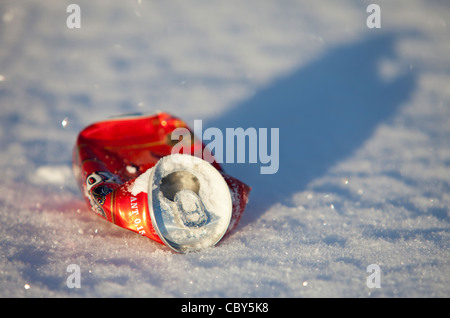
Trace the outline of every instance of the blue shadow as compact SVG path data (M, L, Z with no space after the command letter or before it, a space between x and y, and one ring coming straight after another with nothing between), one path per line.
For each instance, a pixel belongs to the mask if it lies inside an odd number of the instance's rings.
M322 176L329 168L351 154L367 140L379 124L389 119L410 96L416 85L416 78L411 72L402 74L389 81L380 77L379 66L380 59L398 60L394 46L401 34L384 34L367 37L359 42L331 49L314 61L256 93L252 98L241 103L222 116L204 122L203 128L218 127L224 132L227 127L232 128L241 127L245 129L250 127L261 128L279 128L279 169L276 174L268 175L259 174L261 164L239 163L226 163L222 165L227 172L252 186L250 214L260 213L274 203L290 204L292 195L303 190L312 179Z

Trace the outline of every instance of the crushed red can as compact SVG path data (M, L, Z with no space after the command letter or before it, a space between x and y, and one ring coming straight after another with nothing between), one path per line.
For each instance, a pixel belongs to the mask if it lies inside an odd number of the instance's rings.
M192 130L180 119L166 113L161 112L151 115L121 116L92 124L79 133L73 153L73 169L75 177L89 207L96 214L112 223L140 234L181 253L196 251L215 245L239 223L246 206L251 188L239 180L227 174L217 162L206 161L195 154L202 154L206 146L193 135ZM191 138L175 138L173 133L178 127L190 132ZM179 147L179 142L189 143Z

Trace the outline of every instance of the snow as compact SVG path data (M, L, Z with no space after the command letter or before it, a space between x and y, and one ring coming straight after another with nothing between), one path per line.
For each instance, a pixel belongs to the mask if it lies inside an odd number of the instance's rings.
M143 173L134 179L134 181L129 185L129 189L128 189L132 196L135 196L142 192L147 194L148 190L149 180L151 174L153 170L153 168L149 168L151 169L148 169Z
M377 0L381 10L381 29L369 29L366 24L368 0L310 1L202 1L19 1L8 0L0 2L0 171L0 297L450 297L449 211L450 203L450 7L446 1ZM216 246L197 253L179 254L162 245L104 221L89 210L70 172L73 145L78 132L90 123L123 113L150 112L160 110L175 114L191 125L195 119L203 120L203 127L279 128L279 170L274 175L260 175L260 164L224 164L226 171L253 187L247 210L237 228ZM73 2L81 7L81 29L68 29L66 7ZM80 266L81 288L69 288L66 283L71 263ZM380 288L370 288L368 267L373 264L380 266Z

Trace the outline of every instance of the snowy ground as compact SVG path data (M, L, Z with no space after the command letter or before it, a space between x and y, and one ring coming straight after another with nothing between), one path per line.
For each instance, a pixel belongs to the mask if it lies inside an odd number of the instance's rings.
M256 1L84 1L4 1L0 2L0 297L432 297L450 297L449 213L450 209L450 6L447 1L377 1L381 9L381 29L369 29L366 24L368 1ZM273 175L260 175L259 164L226 164L227 171L254 187L250 203L238 229L217 246L199 253L181 255L149 240L105 222L88 211L70 172L71 152L78 131L91 122L124 112L151 112L158 109L169 111L190 123L202 118L204 127L279 127L279 171ZM81 29L66 28L67 6L72 2L81 7ZM67 288L68 265L77 264L81 271L81 288ZM368 288L366 268L373 263L380 267L380 288Z

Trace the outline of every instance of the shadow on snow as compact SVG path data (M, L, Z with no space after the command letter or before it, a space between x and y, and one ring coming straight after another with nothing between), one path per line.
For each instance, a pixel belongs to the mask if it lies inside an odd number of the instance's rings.
M222 164L226 171L252 186L253 190L250 199L248 218L252 219L277 201L288 205L293 194L303 190L311 180L325 174L326 170L359 148L370 136L378 125L391 117L403 103L407 101L415 87L415 77L410 73L404 73L388 81L379 74L379 63L384 59L396 62L395 43L402 34L385 34L367 37L363 41L331 49L317 59L287 76L278 80L255 94L252 98L241 103L220 117L204 122L204 128L217 127L224 132L226 127L259 128L279 128L279 170L274 175L260 175L260 164L234 163Z

